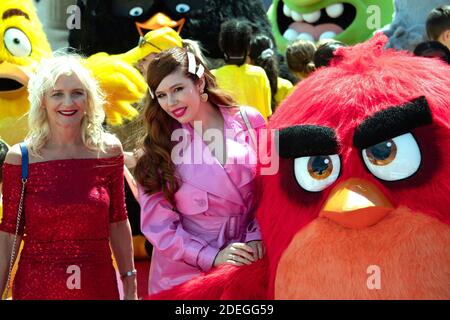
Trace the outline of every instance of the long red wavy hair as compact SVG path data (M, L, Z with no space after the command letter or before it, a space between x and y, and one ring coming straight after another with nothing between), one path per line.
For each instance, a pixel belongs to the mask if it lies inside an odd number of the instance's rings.
M180 185L175 173L175 166L171 159L171 152L175 142L171 141L171 135L173 130L179 126L178 122L167 114L161 107L155 97L154 99L147 93L143 117L146 130L142 145L143 155L139 158L134 172L137 181L144 189L147 194L151 194L162 191L164 196L173 207L176 207L174 195ZM162 80L167 76L180 70L196 84L199 80L198 76L188 72L188 61L186 49L176 47L162 52L153 57L149 64L147 74L147 82L151 91L155 92ZM204 73L205 83L204 92L208 94L209 100L213 105L223 105L234 106L235 103L231 97L218 88L215 78L204 64L205 71ZM197 66L202 64L201 60L195 56Z

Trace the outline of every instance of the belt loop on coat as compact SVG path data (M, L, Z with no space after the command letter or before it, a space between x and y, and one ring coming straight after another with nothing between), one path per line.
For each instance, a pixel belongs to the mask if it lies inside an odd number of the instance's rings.
M238 217L236 216L231 216L229 220L228 227L228 235L231 240L237 236L238 229L237 231L238 225L237 221Z

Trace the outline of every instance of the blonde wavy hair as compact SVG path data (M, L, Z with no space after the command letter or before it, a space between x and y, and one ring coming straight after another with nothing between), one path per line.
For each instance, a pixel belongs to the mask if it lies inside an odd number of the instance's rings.
M80 56L73 54L56 53L52 58L42 60L35 74L31 76L28 85L30 108L28 117L29 131L26 140L30 152L33 156L42 158L41 150L48 141L51 133L46 110L44 107L45 99L45 94L54 87L56 82L61 75L70 75L75 74L83 85L87 95L87 105L86 112L81 123L82 141L87 148L94 151L104 151L105 145L104 141L105 137L105 132L102 126L105 118L104 105L105 104L104 95L101 91L97 82L89 70L84 67Z

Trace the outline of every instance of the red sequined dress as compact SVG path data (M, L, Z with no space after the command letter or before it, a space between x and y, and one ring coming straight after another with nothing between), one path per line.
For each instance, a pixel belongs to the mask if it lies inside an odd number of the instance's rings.
M123 155L115 157L99 159L78 159L56 160L30 164L28 182L26 188L23 216L20 223L19 234L23 236L24 244L13 286L13 299L119 299L118 288L109 245L109 224L127 219L127 214L124 201ZM21 187L21 166L5 164L3 168L3 219L0 225L0 230L14 234Z

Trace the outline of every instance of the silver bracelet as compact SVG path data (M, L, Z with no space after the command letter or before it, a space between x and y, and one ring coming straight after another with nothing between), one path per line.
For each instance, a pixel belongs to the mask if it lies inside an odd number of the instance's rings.
M121 274L121 278L122 280L127 277L136 276L137 274L137 270L135 269L132 270L125 273Z

